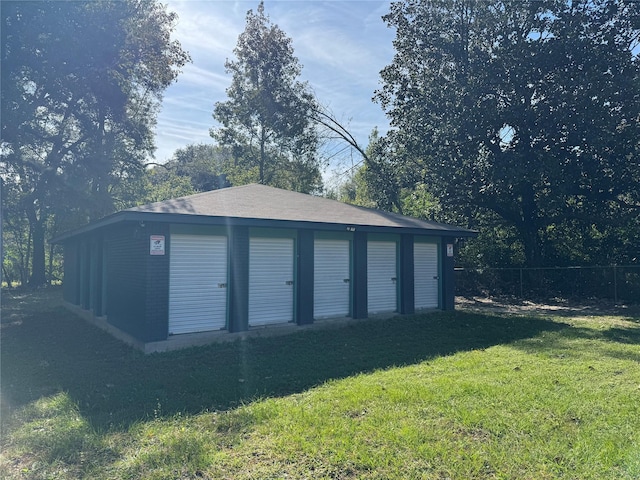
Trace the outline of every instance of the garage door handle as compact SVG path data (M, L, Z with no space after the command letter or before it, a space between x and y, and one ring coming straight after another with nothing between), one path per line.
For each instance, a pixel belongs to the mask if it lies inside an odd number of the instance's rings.
M350 279L348 278L344 279L343 278L343 282L346 283L350 283Z
M295 283L292 281L286 281L285 284L288 285L292 285Z
M395 282L397 281L397 277L393 277L391 278L392 282L396 283Z
M439 276L433 276L433 279L438 280L439 278Z
M218 288L227 288L227 284L225 283L218 283Z

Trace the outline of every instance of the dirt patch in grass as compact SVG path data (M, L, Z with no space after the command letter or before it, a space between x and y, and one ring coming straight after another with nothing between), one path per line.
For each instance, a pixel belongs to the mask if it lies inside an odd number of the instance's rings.
M475 296L469 297L456 296L456 307L480 313L534 315L547 315L564 317L587 316L599 316L603 315L612 316L637 317L640 313L640 304L623 304L614 302L610 300L590 298L584 299L553 298L544 300L532 300L504 295L506 296L484 297Z

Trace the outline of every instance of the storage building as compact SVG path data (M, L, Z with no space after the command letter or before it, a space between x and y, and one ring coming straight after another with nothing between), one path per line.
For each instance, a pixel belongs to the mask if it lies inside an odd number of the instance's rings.
M54 239L64 245L64 300L122 338L148 352L158 348L159 343L188 333L195 343L206 335L242 332L265 326L288 323L306 325L320 319L349 317L360 320L381 313L411 314L420 309L454 309L454 246L456 239L476 235L472 230L346 204L325 198L254 184L206 192L121 211Z

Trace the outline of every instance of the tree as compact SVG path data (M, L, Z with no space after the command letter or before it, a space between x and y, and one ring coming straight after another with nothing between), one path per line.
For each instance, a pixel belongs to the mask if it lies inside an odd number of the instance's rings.
M228 150L215 145L205 144L194 144L176 150L171 158L164 166L166 171L174 171L176 175L183 177L188 177L195 192L204 192L227 187L232 185L227 178L231 155Z
M159 166L147 171L144 176L137 178L130 184L125 181L122 185L128 186L130 191L134 194L135 202L123 205L123 208L129 208L135 205L142 205L190 195L198 193L193 187L190 177L184 176L180 176L173 170L167 170Z
M212 130L211 134L223 146L231 148L238 165L248 170L255 169L257 182L308 192L319 189L321 182L317 153L318 135L309 116L315 105L315 100L307 85L298 79L302 68L293 53L292 42L278 26L271 23L261 1L256 12L248 10L245 31L240 34L235 51L236 61L227 60L225 64L228 73L232 73L232 84L227 90L228 100L216 103L213 116L222 126Z
M492 212L517 231L528 266L540 266L553 257L553 227L575 223L599 226L627 225L640 211L637 185L640 181L640 84L637 52L640 24L640 3L620 0L422 0L393 3L384 20L397 30L394 61L381 72L383 83L375 98L387 112L393 128L385 140L390 146L390 160L405 167L407 181L401 187L424 184L446 208Z
M110 188L121 179L142 173L143 160L154 150L152 132L163 90L175 80L179 70L189 58L177 42L170 39L176 16L152 0L117 0L72 2L45 1L35 2L2 2L2 83L1 106L2 113L1 166L4 181L15 184L22 211L29 223L33 244L33 258L30 285L45 284L45 240L48 221L53 215L73 212L85 221L113 211Z
M18 281L23 285L28 282L28 276L30 260L28 253L31 249L31 236L28 224L19 205L19 194L14 185L10 184L2 184L2 216L1 220L2 224L3 243L2 258L3 279L10 288L13 282Z
M358 162L352 165L348 172L349 176L346 182L338 186L336 191L328 190L329 197L338 199L350 203L403 213L403 203L401 199L401 179L405 171L398 163L393 161L394 155L389 144L384 137L380 137L377 127L370 133L368 147L361 146L346 124L337 119L333 113L323 106L317 106L312 113L312 119L319 126L322 138L329 143L336 141L346 143L351 153L356 152L360 158Z

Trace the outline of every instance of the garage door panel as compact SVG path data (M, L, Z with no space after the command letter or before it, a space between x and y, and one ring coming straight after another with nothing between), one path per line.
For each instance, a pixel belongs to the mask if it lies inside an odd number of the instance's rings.
M249 271L249 326L255 326L278 323L285 323L293 320L294 264L294 242L292 238L273 238L251 237L250 242Z
M438 253L438 245L433 243L414 243L414 276L415 308L437 308L439 304Z
M179 311L183 314L187 312L202 312L202 305L200 301L201 298L200 295L192 295L180 301L174 301L173 304L174 311ZM211 311L215 313L215 304L220 303L226 299L222 298L217 299L215 297L211 303L214 307Z
M314 318L325 318L339 316L348 316L350 312L350 244L348 240L338 240L316 239L314 243Z
M219 286L227 283L227 238L223 236L215 236L171 234L169 312L169 334L191 333L221 329L226 327L227 307L227 289Z
M210 273L204 278L195 278L193 273L203 268L201 265L197 268L189 268L191 273L183 275L173 275L174 284L173 288L178 291L182 290L188 292L194 287L200 287L208 289L215 295L217 290L224 290L219 285L225 285L225 282L221 282L221 276L226 274L226 272L222 271L218 273Z
M397 310L397 246L396 242L390 241L370 241L367 245L367 287L368 309L369 313L390 312Z

